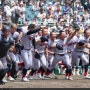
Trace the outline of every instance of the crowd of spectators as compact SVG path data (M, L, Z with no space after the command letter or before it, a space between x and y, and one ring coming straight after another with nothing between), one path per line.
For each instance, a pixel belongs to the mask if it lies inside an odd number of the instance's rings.
M51 28L50 29L58 31L59 30L65 29L69 26L71 25L73 20L79 24L82 31L85 30L86 27L90 25L90 12L87 10L85 10L83 5L82 5L80 0L6 0L4 3L4 8L3 10L5 11L0 10L0 20L1 24L3 22L4 24L8 23L10 25L12 22L18 24L20 26L21 26L27 23L27 24L31 24L32 23L38 25L46 25ZM73 1L75 1L74 4L74 8L73 5Z

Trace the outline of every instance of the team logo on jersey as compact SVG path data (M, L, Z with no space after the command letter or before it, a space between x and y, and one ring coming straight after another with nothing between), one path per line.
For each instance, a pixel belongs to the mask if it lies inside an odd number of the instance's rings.
M28 37L29 40L33 40L33 37Z
M42 46L45 46L49 43L45 42L38 45Z

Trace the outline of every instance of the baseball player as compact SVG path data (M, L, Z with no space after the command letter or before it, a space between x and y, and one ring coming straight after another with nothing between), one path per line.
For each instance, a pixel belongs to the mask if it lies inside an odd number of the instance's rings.
M6 26L4 26L2 30L2 34L0 34L0 84L4 84L4 82L2 80L5 76L8 71L7 62L6 58L7 56L8 51L12 46L13 48L14 42L14 40L9 36L10 34L10 27Z
M18 53L17 55L16 47L15 45L18 43L21 43L19 41L20 37L19 39L20 36L18 32L17 31L17 25L16 24L12 24L10 30L10 36L14 39L15 43L13 48L10 49L8 53L9 57L10 58L12 63L8 63L9 71L8 69L7 78L9 81L14 81L15 79L14 78L18 77L16 76L17 72L17 68L19 64L20 65L21 62L23 64L19 55ZM7 81L4 77L4 81L7 82ZM19 47L17 50L20 50ZM19 60L20 60L20 61L19 62Z
M47 52L46 48L47 50L48 39L47 34L48 36L48 32L47 28L43 28L45 29L42 29L42 36L40 36L36 38L35 39L34 50L35 48L34 52L35 50L34 61L34 70L38 70L38 76L40 79L44 79L43 76L43 75L45 71L46 69L47 71L48 64L47 66L47 61L46 56L47 58L46 54L47 56L46 50Z
M37 34L36 32L35 39L33 39L32 43L34 47L32 54L33 52L33 67L30 73L29 72L29 77L27 77L31 80L36 79L38 79L38 77L37 72L40 67L40 63L41 64L39 59L38 61L35 57L35 50L34 52L35 46L35 40L41 37L42 35L42 30L40 30L40 32L39 30Z
M79 29L79 28L76 24L75 29L76 30L72 35L68 36L67 36L65 31L60 31L60 35L59 33L57 44L51 47L55 48L55 57L53 61L52 66L47 70L46 74L49 75L50 72L52 72L58 62L62 60L64 64L65 64L67 68L66 71L66 75L65 79L72 80L73 80L71 76L72 72L72 69L71 60L67 52L67 46L69 41L74 37L76 33ZM77 28L76 29L76 27L77 27Z
M10 30L10 36L14 39L15 43L17 43L19 39L19 33L15 30L17 30L17 25L16 24L12 24ZM15 64L17 61L15 53L15 48L15 47L11 49L13 50L9 50L8 54L10 57L12 61L12 66L14 66L16 65ZM7 74L7 76L8 80L12 81L16 80L15 79L11 77L11 68L12 70L10 63L9 65L9 70ZM16 72L15 69L15 67L13 67L13 71ZM13 65L13 64L14 64L14 65Z
M76 68L74 68L74 73L72 74L76 75L74 74L80 75L79 72L79 66L81 61L79 57L78 60L76 62ZM82 35L79 31L76 36L77 36L78 39L77 42L83 38L83 33ZM83 67L82 65L82 69L83 71Z
M12 61L12 66L10 76L13 76L11 77L15 80L17 78L17 74L20 68L24 67L24 65L21 55L21 50L23 50L23 46L20 46L20 44L16 44L14 48L15 49L12 49L11 53L9 53L10 58L14 61ZM9 80L14 81L12 79Z
M48 41L48 55L49 53L48 57L49 67L51 66L54 59L54 58L55 52L54 54L55 49L51 47L57 43L57 36L56 32L51 32L50 35L50 39Z
M85 30L83 38L80 39L75 48L72 54L72 59L73 59L72 63L73 67L74 65L78 59L79 58L80 58L82 62L82 66L84 67L84 78L86 79L90 79L90 77L88 75L88 71L89 59L87 54L86 56L86 52L88 55L88 52L89 54L88 49L90 49L89 39L90 35L90 30ZM87 48L87 49L86 50L86 48Z
M56 45L57 41L57 36L56 32L52 31L50 34L50 37L48 41L48 59L47 57L48 64L47 62L48 66L49 69L50 65L51 67L55 56L55 51L54 53L55 49L56 48L52 48L52 46ZM48 76L45 72L45 76L43 77L48 78L52 78L52 76L50 75Z
M88 27L84 32L84 36L87 42L90 43L90 29ZM89 57L90 53L89 55L89 49L87 48L86 47L83 51L89 61ZM84 74L83 68L82 70L83 71L82 74Z
M68 43L68 50L67 51L71 60L72 60L72 53L75 47L77 42L78 42L79 39L76 34ZM77 69L73 67L73 75L77 74L78 75L79 75L78 68ZM71 35L72 35L74 31L73 32L73 28L72 28L68 30L68 34ZM76 66L77 66L77 65L76 64Z
M29 81L26 77L27 71L28 69L32 69L33 65L33 61L31 60L33 60L32 55L32 41L34 38L34 33L38 32L41 28L42 27L40 27L36 29L35 30L35 25L34 24L30 24L28 27L27 33L26 31L24 32L23 33L21 40L21 42L24 47L25 48L21 51L21 55L25 66L23 69L23 70L22 74L23 73L22 77L22 81L27 81L25 82Z

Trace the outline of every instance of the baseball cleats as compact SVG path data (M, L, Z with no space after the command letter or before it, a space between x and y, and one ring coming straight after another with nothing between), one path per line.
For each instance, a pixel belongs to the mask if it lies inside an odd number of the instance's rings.
M38 74L36 74L34 75L35 79L39 79Z
M45 79L44 76L43 76L40 74L38 74L38 78L39 78L43 80Z
M43 77L46 79L51 79L51 77L46 75Z
M24 82L29 82L29 80L25 77L23 77L22 80Z
M5 83L9 82L7 81L4 77L2 81Z
M65 79L68 80L72 80L74 79L70 76L66 76Z
M84 79L90 79L90 76L86 75L88 76L84 76Z
M65 79L68 80L68 76L65 76Z
M51 75L45 75L44 77L48 79L57 79L56 75L53 73L49 74Z
M39 79L39 78L37 74L32 75L34 76L30 76L29 74L28 79L31 80L35 80Z
M30 76L29 74L28 79L30 80L34 80L34 76Z
M68 80L72 80L71 81L74 79L70 76L69 75Z
M15 79L10 76L7 78L9 81L14 81Z

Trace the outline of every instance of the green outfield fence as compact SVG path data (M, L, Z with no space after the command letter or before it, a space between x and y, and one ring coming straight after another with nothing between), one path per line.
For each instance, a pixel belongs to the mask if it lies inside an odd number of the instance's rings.
M57 65L54 70L54 73L57 75L62 75L61 71L61 67L58 65ZM82 67L80 66L78 66L79 70L79 74L82 75L83 74L82 69ZM88 66L88 74L90 74L90 66ZM76 66L73 67L76 68Z

